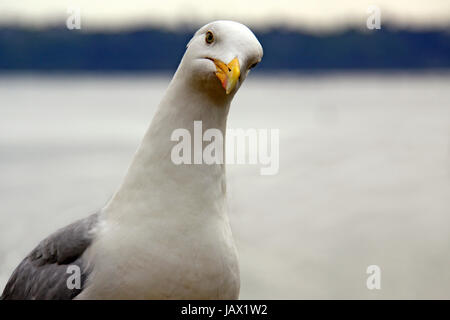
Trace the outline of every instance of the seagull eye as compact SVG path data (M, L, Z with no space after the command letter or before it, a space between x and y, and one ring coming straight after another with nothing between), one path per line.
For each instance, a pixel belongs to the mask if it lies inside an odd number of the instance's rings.
M251 69L255 67L258 63L259 62L254 62L256 63L251 64L248 69Z
M214 36L212 32L210 31L209 30L206 34L205 39L206 43L210 44L214 42Z

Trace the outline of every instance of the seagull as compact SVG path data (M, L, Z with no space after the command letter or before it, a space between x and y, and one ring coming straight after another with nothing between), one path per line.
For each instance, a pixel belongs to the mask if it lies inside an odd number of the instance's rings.
M172 132L182 127L194 135L194 122L201 121L203 129L216 129L225 134L227 117L232 99L252 68L261 61L263 54L262 46L249 28L237 22L221 20L209 23L198 30L189 42L185 53L159 105L156 113L141 143L121 184L109 202L98 212L58 230L42 241L16 268L3 291L1 299L232 299L238 299L240 287L238 258L227 213L225 167L223 163L175 164L171 159L171 150L176 142L170 139Z

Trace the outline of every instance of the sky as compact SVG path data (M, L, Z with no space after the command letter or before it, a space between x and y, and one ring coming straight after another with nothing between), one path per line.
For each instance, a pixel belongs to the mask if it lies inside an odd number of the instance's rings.
M160 1L138 0L75 0L71 1L49 0L0 0L0 24L17 24L40 27L65 21L68 16L67 11L69 7L78 7L81 11L81 19L83 28L100 29L116 29L127 28L143 25L155 25L171 28L187 24L197 26L210 21L220 19L232 19L259 28L267 28L272 26L281 25L297 28L316 30L331 30L340 28L350 25L364 27L369 14L367 10L370 5L375 5L380 8L382 20L402 27L425 28L450 26L450 0L376 0L372 1L360 0L306 0L302 1L284 0L224 0L220 1L186 0L168 0Z

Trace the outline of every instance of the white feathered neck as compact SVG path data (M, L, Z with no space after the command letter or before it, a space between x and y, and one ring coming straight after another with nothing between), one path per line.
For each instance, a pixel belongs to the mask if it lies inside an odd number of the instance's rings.
M227 214L225 188L225 166L218 164L175 165L170 158L172 146L178 143L169 140L174 129L184 128L193 133L193 121L202 120L204 129L215 128L225 132L229 101L211 99L192 89L178 70L169 87L119 189L102 212L103 220L100 224L96 240L85 255L85 259L92 268L86 289L79 295L78 299L237 299L239 292L239 270L236 252Z
M225 201L225 166L221 164L209 165L205 164L185 165L175 165L171 159L171 151L176 142L169 140L174 129L183 128L189 130L193 139L194 121L202 121L203 132L210 128L219 129L225 138L227 116L232 96L212 92L196 86L195 82L190 83L182 62L177 70L137 151L121 186L105 209L109 217L123 220L123 215L136 215L142 217L148 215L181 215L210 214L211 207L217 207L218 203Z

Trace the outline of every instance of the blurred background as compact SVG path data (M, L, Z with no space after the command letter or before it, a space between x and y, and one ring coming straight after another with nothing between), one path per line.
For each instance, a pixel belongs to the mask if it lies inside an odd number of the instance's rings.
M227 123L230 128L280 128L280 170L276 176L259 176L259 165L230 165L227 170L231 224L240 254L242 299L379 299L450 298L450 2L446 0L391 0L217 1L166 0L160 3L141 0L115 1L0 0L0 291L23 257L43 238L57 229L102 207L118 186L193 33L205 23L219 19L231 19L249 25L264 47L264 60L254 69L234 100ZM366 286L368 265L378 265L381 270L381 290L369 290ZM380 28L367 28L374 25L379 11Z

